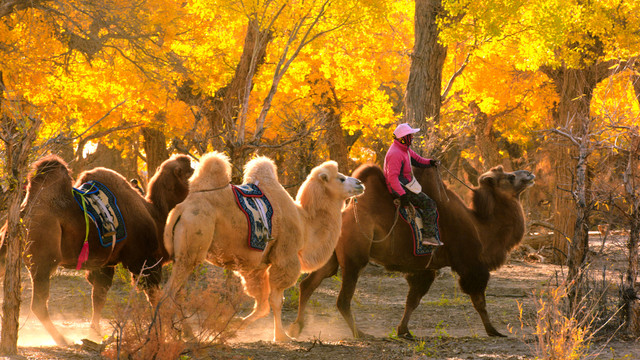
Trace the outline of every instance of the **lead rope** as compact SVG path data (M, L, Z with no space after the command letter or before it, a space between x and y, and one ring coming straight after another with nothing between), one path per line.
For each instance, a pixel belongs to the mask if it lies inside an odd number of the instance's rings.
M445 167L441 166L438 167L441 167L449 173L453 178L457 180L466 187L470 190L474 191L473 190L473 189L464 182L454 175L450 170Z
M394 222L391 228L385 237L379 240L374 240L374 238L373 237L369 238L369 236L363 231L358 217L357 208L357 197L354 197L354 207L353 205L355 219L359 229L363 236L373 243L377 243L385 241L390 235L393 231L397 223L399 215L400 209L399 205L396 208ZM395 205L395 201L394 199L394 203Z

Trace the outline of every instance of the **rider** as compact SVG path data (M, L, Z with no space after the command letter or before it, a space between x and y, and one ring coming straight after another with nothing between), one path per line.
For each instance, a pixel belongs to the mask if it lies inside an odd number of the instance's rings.
M437 220L437 210L435 201L422 192L420 186L413 176L411 165L419 167L439 166L439 160L423 158L410 148L412 142L413 134L421 130L418 128L412 128L406 123L400 123L393 132L394 140L386 155L384 163L384 173L387 186L392 195L400 200L400 204L404 207L412 204L422 211L425 219L423 229L423 244L437 246L442 245L435 233L437 227L426 224L435 224Z

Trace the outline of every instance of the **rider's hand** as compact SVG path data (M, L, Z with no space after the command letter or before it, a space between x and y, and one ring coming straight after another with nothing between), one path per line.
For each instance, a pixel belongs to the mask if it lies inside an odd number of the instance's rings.
M431 159L430 161L430 165L434 167L438 167L441 163L440 161L435 159Z

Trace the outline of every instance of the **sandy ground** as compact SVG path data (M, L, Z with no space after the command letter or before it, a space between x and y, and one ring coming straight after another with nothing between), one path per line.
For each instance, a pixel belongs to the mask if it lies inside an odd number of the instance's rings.
M401 274L389 272L378 266L370 265L361 276L352 306L360 328L374 337L363 340L353 339L347 326L335 307L335 302L340 286L340 277L326 279L314 294L308 307L306 327L297 341L285 344L272 343L273 317L269 316L254 323L225 345L211 347L198 353L187 353L184 358L244 359L507 359L532 359L536 357L535 341L530 326L521 327L518 304L522 304L524 319L532 319L536 312L533 293L553 283L563 268L556 265L530 261L520 256L513 256L507 264L493 273L487 291L487 307L495 327L508 336L504 338L491 338L486 335L479 318L467 296L458 289L456 275L444 268L411 318L410 328L419 341L409 341L395 338L395 328L401 317L408 287ZM79 344L89 334L90 302L90 288L81 272L63 271L53 278L51 291L50 310L55 323L68 338ZM85 350L79 345L64 348L56 347L53 341L28 309L31 286L25 271L19 342L20 355L13 358L32 359L101 359L99 352ZM640 342L617 335L609 339L601 338L590 345L589 352L594 359L640 359ZM122 296L127 284L124 280L117 280L111 292L102 326L109 329L109 317L117 303L115 297ZM594 262L612 263L614 258L618 260L623 248L612 243L602 255L593 254ZM286 326L296 317L296 306L287 306L283 314L283 320ZM619 269L614 266L608 270L611 278L619 278ZM252 301L246 301L246 309L252 305Z

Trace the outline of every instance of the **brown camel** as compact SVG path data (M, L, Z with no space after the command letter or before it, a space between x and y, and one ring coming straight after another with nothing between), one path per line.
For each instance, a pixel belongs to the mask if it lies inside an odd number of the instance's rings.
M187 198L170 213L165 230L165 248L175 256L172 273L164 289L167 296L174 298L195 266L205 260L215 265L234 270L242 279L246 293L255 299L254 309L242 322L242 327L268 314L271 306L274 314L274 341L284 341L291 340L282 327L281 314L284 290L295 284L301 272L313 271L323 265L332 254L341 229L341 212L345 199L362 193L364 189L360 181L339 173L335 161L328 161L314 168L301 187L294 201L278 181L275 163L266 157L255 158L245 165L243 184L257 184L273 206L272 240L264 252L251 249L247 244L249 229L245 215L236 203L230 183L230 165L228 157L222 153L214 152L202 157L190 184L191 191Z
M67 165L60 157L49 155L36 162L29 177L26 198L22 205L22 215L27 231L24 261L31 274L33 292L31 302L31 309L59 346L69 345L68 341L57 329L51 321L47 304L49 296L50 278L57 267L76 268L86 236L89 244L89 257L82 265L82 269L88 270L87 279L92 285L92 310L91 329L99 334L99 324L107 293L112 284L115 264L121 263L137 278L139 274L143 274L138 283L152 302L157 293L161 279L161 264L169 259L162 243L165 220L170 210L188 195L188 180L193 172L189 158L183 155L175 156L164 162L150 181L146 199L120 174L105 168L97 168L82 173L77 180L76 187L90 180L94 180L106 185L115 196L126 226L127 236L113 247L103 247L99 242L97 228L89 221L87 238L87 219L72 194L72 178Z
M527 188L533 185L535 176L527 171L505 172L500 165L479 177L480 187L473 189L472 207L467 207L458 195L445 187L434 168L414 168L414 173L424 192L436 201L439 214L438 224L443 245L430 255L414 257L410 226L401 220L393 229L396 208L391 195L386 188L382 170L376 165L363 165L354 172L354 176L364 183L367 190L343 210L343 228L334 254L323 267L313 272L301 282L298 315L288 332L293 336L299 335L304 326L304 311L311 295L324 279L337 273L339 266L342 272L342 285L337 301L337 307L351 329L354 337L366 336L357 326L351 310L351 302L359 275L370 260L383 266L387 269L404 273L409 286L404 314L396 330L399 336L411 338L408 326L410 316L429 289L436 275L436 270L449 265L459 276L459 284L463 291L470 296L475 309L479 314L488 336L503 336L491 323L486 309L485 292L491 272L505 263L508 252L521 241L525 230L524 213L518 197ZM382 241L385 237L391 231L390 237Z

